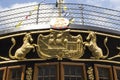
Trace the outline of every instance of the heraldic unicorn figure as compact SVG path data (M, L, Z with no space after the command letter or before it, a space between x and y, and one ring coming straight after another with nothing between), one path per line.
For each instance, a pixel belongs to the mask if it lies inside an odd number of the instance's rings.
M11 53L11 52L16 43L15 39L13 38L11 38L11 40L13 43L13 44L9 50L9 57L12 59L16 59L21 60L25 59L27 52L28 54L31 50L32 48L34 52L35 51L35 47L38 45L34 44L30 44L33 42L33 39L30 33L28 33L24 36L23 41L23 43L21 47L17 49L14 55L14 57Z
M94 56L90 58L98 59L102 58L103 59L107 58L109 54L109 50L106 44L107 42L107 36L104 40L104 44L106 48L107 52L107 54L105 55L103 55L103 52L101 48L100 47L99 48L97 44L96 33L91 31L87 37L87 39L86 37L87 42L84 42L84 45L88 47L88 49L92 52L92 56Z

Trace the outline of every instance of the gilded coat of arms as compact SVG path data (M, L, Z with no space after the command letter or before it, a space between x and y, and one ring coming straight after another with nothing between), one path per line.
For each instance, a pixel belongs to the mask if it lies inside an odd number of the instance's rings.
M83 40L80 34L76 36L74 36L70 34L70 30L59 31L55 30L50 30L50 33L47 35L39 34L37 42L38 47L37 51L40 58L41 57L43 59L58 58L60 61L62 58L77 59L83 56L84 53Z

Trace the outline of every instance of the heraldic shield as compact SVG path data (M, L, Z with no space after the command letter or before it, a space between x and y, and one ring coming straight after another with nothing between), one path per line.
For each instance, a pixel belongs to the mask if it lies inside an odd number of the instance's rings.
M58 58L56 59L60 60L64 58L73 59L78 59L83 56L84 52L84 48L82 36L79 34L76 36L74 36L70 34L70 30L69 29L67 30L58 31L56 30L50 30L50 33L47 35L39 34L37 42L38 47L37 51L40 58L45 59Z

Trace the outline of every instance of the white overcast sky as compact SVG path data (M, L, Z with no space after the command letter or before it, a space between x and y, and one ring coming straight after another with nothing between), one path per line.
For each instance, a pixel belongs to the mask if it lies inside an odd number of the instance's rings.
M64 0L66 4L67 3L72 3L87 4L97 6L111 9L118 10L120 11L120 0ZM2 11L8 9L19 7L31 4L41 3L40 2L44 0L0 0L0 11ZM45 3L54 3L57 1L55 0L45 0L44 4Z

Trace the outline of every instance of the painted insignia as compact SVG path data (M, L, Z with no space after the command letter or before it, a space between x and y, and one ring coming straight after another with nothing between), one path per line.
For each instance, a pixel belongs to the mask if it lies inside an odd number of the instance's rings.
M62 58L77 59L83 56L84 52L83 41L81 35L73 36L68 32L71 30L67 29L69 30L60 31L54 30L50 30L50 33L47 35L39 34L37 42L38 47L37 51L38 51L39 58L40 57L43 59L58 58L58 60L61 60Z

